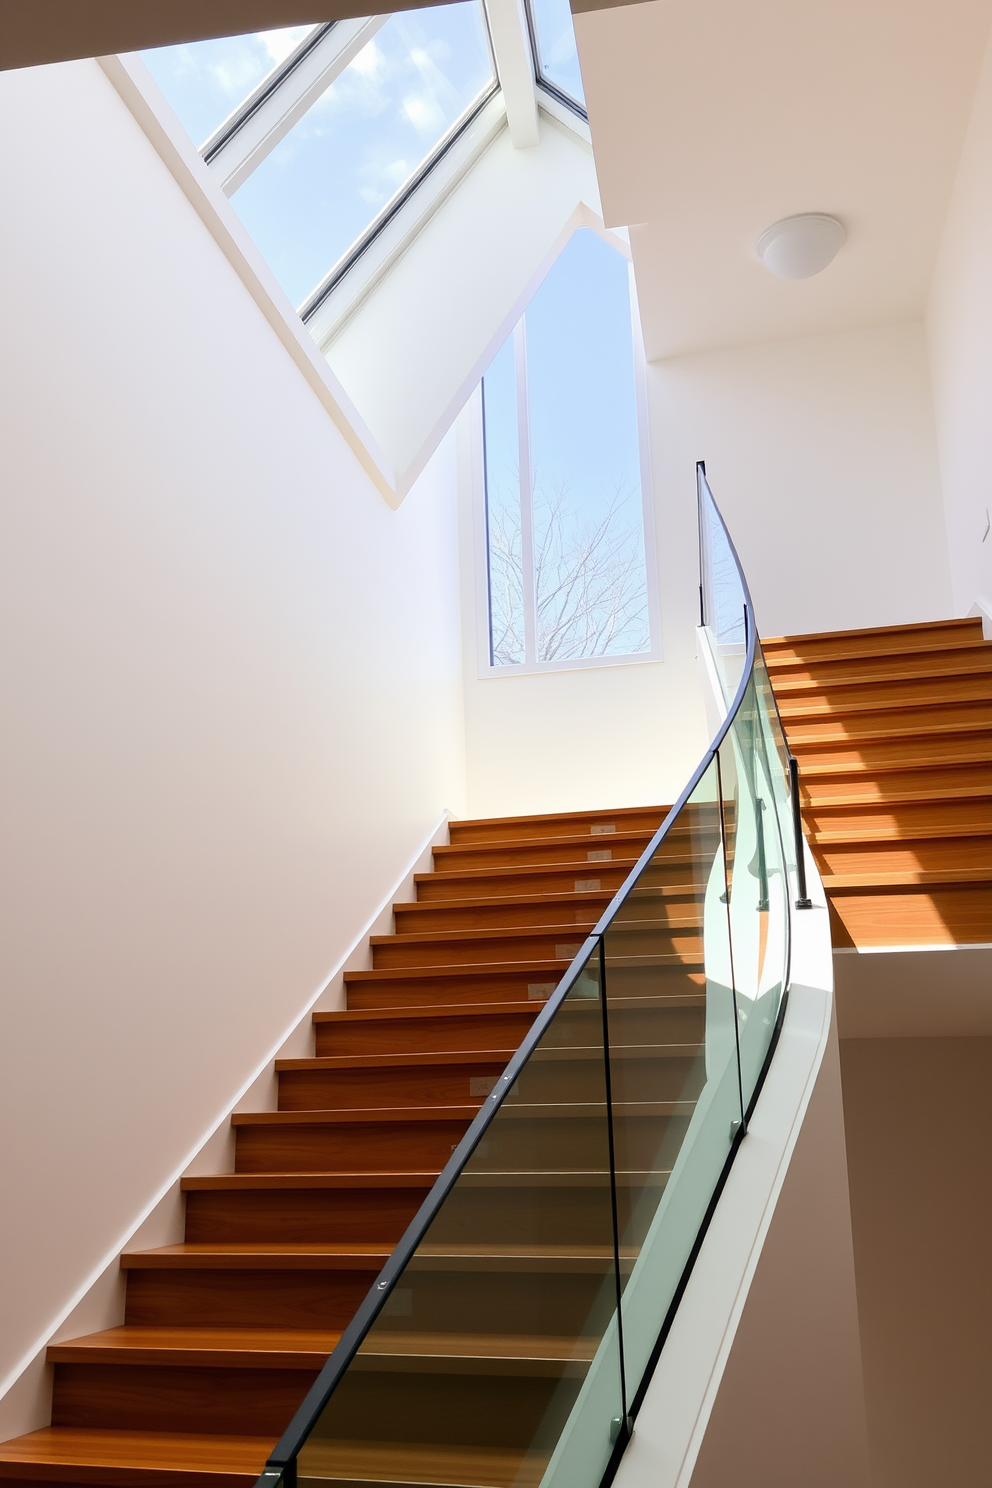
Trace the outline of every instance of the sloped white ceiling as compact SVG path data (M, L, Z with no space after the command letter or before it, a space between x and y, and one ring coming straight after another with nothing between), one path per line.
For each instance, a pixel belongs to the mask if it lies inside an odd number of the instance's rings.
M395 265L347 323L328 349L328 362L396 470L400 496L404 495L435 449L572 230L583 222L598 223L599 201L592 153L580 138L542 117L538 147L517 150L505 128Z
M921 318L992 17L988 0L650 0L576 15L575 23L606 223L629 225L648 358ZM825 272L804 282L775 279L756 257L755 244L762 231L780 218L809 210L835 214L848 227L848 243Z

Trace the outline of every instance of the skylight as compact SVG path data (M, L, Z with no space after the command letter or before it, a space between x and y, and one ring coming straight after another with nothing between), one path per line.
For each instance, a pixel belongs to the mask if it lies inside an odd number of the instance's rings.
M454 3L394 14L374 22L356 21L260 33L147 51L142 58L189 134L214 169L214 154L229 152L226 136L243 139L263 121L264 148L243 155L235 171L220 174L232 203L293 303L304 304L340 261L364 247L498 86L482 0L460 0ZM356 53L346 38L362 28L375 32Z
M260 83L277 69L316 27L303 26L172 46L143 51L142 58L186 130L198 147L202 146Z
M463 114L495 80L483 13L476 0L394 14L234 196L232 202L293 302L302 302L412 176Z
M569 0L529 0L538 80L573 106L585 117L585 98L579 65Z

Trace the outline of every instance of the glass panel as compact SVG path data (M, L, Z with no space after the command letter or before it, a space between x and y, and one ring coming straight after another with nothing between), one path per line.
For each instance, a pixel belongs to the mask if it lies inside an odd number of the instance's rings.
M141 56L171 106L197 146L201 147L219 127L275 68L280 65L315 27L301 26L142 51Z
M789 770L789 749L783 730L769 677L759 642L756 647L753 675L770 774L779 827L787 867L795 882L796 856ZM798 884L796 884L794 897L798 897Z
M525 658L522 541L518 417L514 340L511 336L500 350L483 379L486 515L489 592L490 661L493 666L520 664Z
M569 0L532 0L532 13L539 55L538 62L539 74L578 102L585 109L585 99L578 59Z
M737 564L724 526L706 484L703 480L699 488L699 504L701 575L705 623L710 633L711 646L720 674L726 702L731 703L737 691L746 661L746 634L744 614L746 598Z
M756 1089L781 1004L787 970L789 923L789 889L776 810L773 774L778 768L778 758L770 752L754 678L749 681L739 711L720 750L721 776L730 855L730 916L744 1105L746 1109Z
M643 652L650 648L628 265L626 259L589 229L575 232L538 291L526 313L527 375L533 491L538 661L554 661Z
M614 1252L602 1008L597 948L461 1173L299 1454L301 1481L523 1485L598 1488L622 1411L616 1320L617 1277Z
M493 77L484 17L478 0L461 2L394 14L231 198L241 217L293 303L300 304L366 229Z
M714 760L628 895L604 937L623 1297L623 1340L628 1398L636 1392L685 1269L741 1119L741 1109L717 768Z

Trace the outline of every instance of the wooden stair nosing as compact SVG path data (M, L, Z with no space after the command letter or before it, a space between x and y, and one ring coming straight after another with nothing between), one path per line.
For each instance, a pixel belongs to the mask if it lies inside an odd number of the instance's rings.
M254 1243L185 1243L120 1254L120 1266L123 1271L167 1271L210 1270L233 1271L355 1271L378 1272L395 1249L393 1244L323 1243L284 1244L258 1242Z
M430 1189L440 1174L441 1168L422 1171L347 1171L230 1173L184 1176L180 1181L181 1191L229 1192L270 1190L353 1189Z
M881 872L874 873L836 874L821 875L823 884L828 893L861 889L912 888L943 885L950 886L968 886L992 883L992 868L979 868Z
M269 1437L241 1437L60 1427L46 1427L0 1445L0 1477L86 1484L98 1488L252 1488L277 1440Z
M533 1001L517 999L512 1001L477 1003L427 1005L401 1008L324 1010L312 1012L312 1024L328 1025L364 1022L425 1020L464 1017L478 1018L519 1015L538 1016L542 1006ZM353 976L358 980L375 977L374 973L350 973L345 973L346 980ZM430 969L419 968L421 974L430 975Z
M279 1059L275 1061L276 1072L310 1071L334 1072L343 1070L426 1068L466 1065L493 1065L501 1060L505 1066L517 1051L513 1049L474 1051L455 1051L329 1056L319 1056Z

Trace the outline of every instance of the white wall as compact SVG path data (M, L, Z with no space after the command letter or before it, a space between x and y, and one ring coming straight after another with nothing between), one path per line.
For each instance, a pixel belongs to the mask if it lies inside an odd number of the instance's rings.
M982 541L988 516L992 515L992 46L990 42L979 82L932 286L927 321L955 611L966 615L977 601L992 616L992 532Z
M904 623L951 617L952 607L926 349L922 325L908 324L770 343L655 362L648 367L660 551L665 551L672 515L694 505L694 462L702 459L747 573L760 632L769 635ZM695 563L686 549L682 561Z
M4 965L2 989L0 1390L106 1261L308 1003L446 807L463 810L464 770L453 441L446 442L398 512L387 506L97 63L81 62L0 77L3 223L0 555L5 725L2 733Z
M767 635L924 621L953 613L926 345L921 323L776 342L649 363L646 370L662 653L661 663L527 676L479 676L479 581L473 570L472 546L479 543L478 510L473 516L468 472L463 472L463 569L469 577L464 602L465 704L470 810L477 814L674 801L708 743L694 651L698 612L695 462L702 457L748 576L760 631Z

